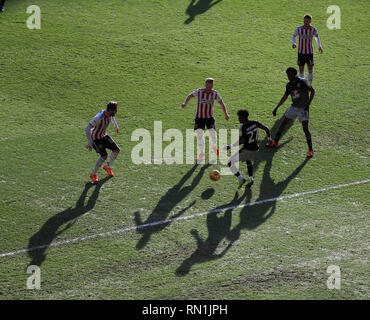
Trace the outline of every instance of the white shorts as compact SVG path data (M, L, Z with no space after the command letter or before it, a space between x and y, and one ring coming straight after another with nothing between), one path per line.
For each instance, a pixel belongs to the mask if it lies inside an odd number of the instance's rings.
M299 108L294 106L290 106L286 111L285 113L285 117L289 119L294 120L298 117L300 122L307 121L309 120L309 111L302 109L304 108Z

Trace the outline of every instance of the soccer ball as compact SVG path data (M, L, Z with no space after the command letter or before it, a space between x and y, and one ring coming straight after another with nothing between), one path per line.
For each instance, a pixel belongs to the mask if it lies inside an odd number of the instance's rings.
M211 171L209 175L211 180L216 181L220 179L221 175L219 171L218 170L214 170L212 171Z

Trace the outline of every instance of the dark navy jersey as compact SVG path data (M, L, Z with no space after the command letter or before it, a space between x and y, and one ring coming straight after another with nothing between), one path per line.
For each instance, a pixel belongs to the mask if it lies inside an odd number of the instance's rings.
M261 124L257 121L251 120L247 120L245 123L241 124L240 129L240 136L242 136L244 141L243 148L244 149L255 151L258 150L258 145L257 141L258 137L258 129L260 125Z
M302 78L296 77L295 80L288 82L286 86L286 90L285 95L291 95L292 101L292 106L300 108L307 108L309 105L309 93L311 85L308 81Z

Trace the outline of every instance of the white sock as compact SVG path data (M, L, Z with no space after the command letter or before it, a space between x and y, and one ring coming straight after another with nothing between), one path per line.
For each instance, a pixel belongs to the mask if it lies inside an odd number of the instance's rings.
M299 74L300 79L301 78L305 78L305 73L303 70L302 74L300 71Z
M96 161L96 163L92 174L96 175L94 174L96 174L98 170L101 166L105 160L101 157Z
M118 154L117 152L112 151L109 158L107 165L109 168L110 168L113 162L116 158Z
M209 129L210 136L211 140L211 144L213 147L217 147L217 138L216 131L213 129Z
M197 142L200 152L200 153L204 153L205 146L203 130L202 129L198 129L196 130L197 136Z
M313 78L314 77L313 70L311 71L309 71L308 75L308 79L307 79L310 83L311 84L312 84Z

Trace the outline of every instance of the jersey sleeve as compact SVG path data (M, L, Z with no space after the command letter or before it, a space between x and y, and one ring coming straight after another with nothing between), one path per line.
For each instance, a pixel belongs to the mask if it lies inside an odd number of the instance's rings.
M196 90L191 93L191 94L193 97L197 96L200 89L196 89Z
M223 101L219 93L216 91L216 99L219 103Z
M292 90L291 89L291 85L290 87L288 83L286 86L286 88L285 95L288 96L290 95Z
M294 32L293 35L293 37L297 37L298 33L298 27L297 27Z
M97 126L98 124L97 117L95 116L89 123L89 125L93 127L93 128Z
M292 38L292 44L295 44L297 35L298 35L298 27L297 27L294 32Z
M309 81L305 79L302 79L302 81L307 87L311 87L311 85Z
M113 124L116 129L119 129L118 125L115 119L116 118L111 116L111 120Z

